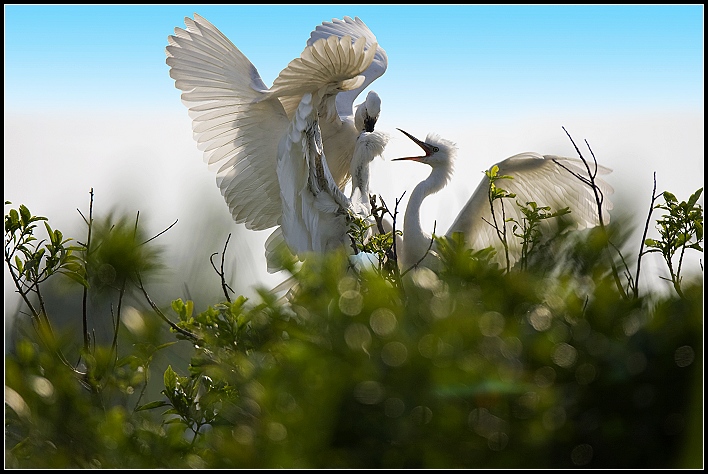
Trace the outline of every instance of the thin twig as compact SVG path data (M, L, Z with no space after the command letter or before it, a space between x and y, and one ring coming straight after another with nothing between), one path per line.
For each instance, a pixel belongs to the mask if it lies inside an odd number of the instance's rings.
M630 273L630 270L623 255L618 247L612 242L608 240L608 244L616 251L620 258L626 272L624 272L628 282L628 289L632 288L636 295L635 283Z
M87 242L85 246L85 253L84 270L88 270L88 262L89 258L91 241L93 217L94 190L91 187L90 192L90 197L89 218L87 221L79 209L79 213L87 224L88 230ZM87 317L87 305L88 289L85 285L83 289L82 306L82 319L83 327L84 349L88 354L90 346ZM88 271L86 276L88 277Z
M586 159L582 154L567 130L562 127L568 137L573 145L580 159L584 164L588 174L589 179L581 176L571 171L556 160L554 162L568 171L582 182L589 185L593 191L597 206L599 222L599 226L603 234L609 243L609 237L603 220L602 205L604 201L604 195L597 185L595 179L598 168L597 161L594 154L588 145L595 164L595 173L592 173ZM610 246L606 244L605 248L607 252L615 283L619 291L623 298L627 298L628 296L620 280L617 268L610 252Z
M68 361L60 349L56 348L54 343L55 341L54 335L46 313L40 313L34 307L27 296L27 293L22 291L22 286L18 276L17 276L11 263L10 256L6 254L5 259L10 271L11 276L22 299L30 310L31 314L31 320L34 328L44 346L56 354L59 360L75 374L79 376L83 377L87 374L80 371L72 364ZM43 325L47 328L47 334L51 340L46 340ZM35 292L42 301L38 285Z
M397 263L398 254L397 253L396 228L396 219L398 212L398 208L406 192L404 191L400 198L397 198L395 202L394 213L392 216L392 221L393 243L393 253L394 259Z
M657 198L656 193L656 171L653 174L653 187L651 201L647 218L645 224L638 255L637 260L637 264L635 280L634 293L635 299L638 295L639 287L639 280L641 264L641 261L644 251L643 252L645 242L654 208L655 203Z
M175 220L172 224L165 229L154 236L143 242L139 245L143 245L155 239L161 235L165 233L169 230L175 225L177 224L178 220Z
M370 195L370 203L372 207L372 215L375 220L379 234L386 234L383 222L384 216L388 213L392 218L392 245L385 250L385 262L379 262L381 271L384 264L393 274L393 283L398 286L399 271L396 254L396 235L395 224L397 212L397 208L400 200L396 200L396 207L393 214L389 209L383 198L378 196L382 206L376 206L376 195Z
M571 171L556 160L553 161L568 171L577 178L591 187L595 196L598 211L599 223L604 230L604 221L602 211L602 205L604 201L604 194L595 183L595 179L598 171L598 165L595 156L586 139L585 141L593 158L595 166L595 173L591 172L587 161L582 154L567 130L563 127L562 127L568 137L576 150L588 173L589 179L581 176Z
M198 342L198 337L194 334L180 327L175 324L165 316L156 304L152 301L143 285L139 272L137 275L138 283L138 287L142 292L151 307L158 315L162 319L174 330L178 332L188 338L193 342Z
M488 201L490 205L490 211L492 216L493 224L490 224L483 216L482 219L493 227L496 231L497 235L501 242L505 250L506 270L508 274L510 268L510 263L508 243L504 201L505 195L499 198L501 208L502 226L503 230L500 230L497 221L494 205L494 200L492 196L492 186L496 186L490 178L490 183L488 191Z
M227 301L231 302L230 298L228 294L228 289L233 293L235 293L226 282L225 279L224 263L226 250L232 233L229 233L226 240L222 253L220 270L217 269L213 261L213 257L218 254L216 252L210 255L210 262L215 271L219 275L221 282L221 286Z
M405 190L398 199L395 200L394 212L391 213L383 198L379 197L381 203L392 219L392 246L389 253L387 250L388 263L393 274L392 282L397 288L402 289L401 279L402 277L398 263L397 242L397 234L396 225L399 205L405 193Z
M371 214L374 218L379 234L386 234L385 229L383 225L383 219L386 213L390 213L387 208L383 199L379 197L382 203L382 206L377 206L376 203L377 195L370 195Z
M111 351L115 351L115 360L117 363L118 355L117 346L119 327L121 318L121 314L122 300L125 293L126 282L126 278L124 277L122 286L121 286L119 295L117 312L115 320L114 335L111 347Z

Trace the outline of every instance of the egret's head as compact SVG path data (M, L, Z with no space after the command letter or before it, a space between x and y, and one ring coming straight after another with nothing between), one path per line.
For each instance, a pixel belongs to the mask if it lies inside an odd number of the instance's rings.
M448 140L442 138L438 135L433 133L428 134L425 141L420 140L405 131L398 129L419 146L425 154L420 156L397 158L391 161L405 160L409 160L427 164L436 169L441 169L446 172L448 178L452 173L457 150L456 144Z
M364 102L358 106L356 113L356 124L358 131L372 132L374 131L375 125L379 117L381 108L381 100L377 93L370 91L367 96Z
M377 93L370 91L367 95L366 99L364 103L367 111L367 115L378 118L380 114L381 104L381 100Z

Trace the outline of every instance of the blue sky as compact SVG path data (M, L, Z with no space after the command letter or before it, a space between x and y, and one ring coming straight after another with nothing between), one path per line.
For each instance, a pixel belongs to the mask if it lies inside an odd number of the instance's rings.
M157 233L179 218L180 224L161 240L187 236L193 240L177 251L192 252L198 248L209 254L220 250L227 231L239 232L245 240L256 239L236 257L241 268L252 268L256 280L266 281L262 245L269 232L257 235L232 222L228 210L192 138L190 121L164 60L168 36L196 11L215 25L253 62L267 86L291 60L299 56L312 30L322 21L357 15L371 28L390 59L386 73L370 86L383 98L382 114L376 129L392 134L383 158L373 163L371 188L392 202L427 175L424 165L390 160L418 150L395 129L402 128L421 138L434 131L459 144L456 172L447 188L425 201L420 217L428 232L447 229L489 165L522 151L575 157L575 151L561 127L566 127L580 146L586 138L601 163L615 170L610 177L617 214L628 214L643 226L656 172L658 192L670 190L683 200L704 184L704 5L652 6L418 6L303 5L159 6L49 6L5 5L5 101L4 140L5 200L26 204L33 212L50 217L59 229L82 224L75 209L86 210L89 188L95 188L97 211L118 202L129 210L138 209ZM221 234L213 229L215 222L226 227ZM206 237L218 240L212 248L205 244Z
M195 11L217 25L252 61L268 85L290 60L298 56L311 30L320 22L345 15L362 17L389 55L389 71L376 85L395 108L402 107L422 91L433 93L442 104L462 103L494 114L494 107L554 105L553 98L561 98L563 106L600 107L607 103L634 107L702 103L703 65L703 5L671 6L344 6L258 6L61 6L5 5L5 108L25 107L29 105L87 107L100 105L131 107L174 107L176 94L163 61L167 35Z

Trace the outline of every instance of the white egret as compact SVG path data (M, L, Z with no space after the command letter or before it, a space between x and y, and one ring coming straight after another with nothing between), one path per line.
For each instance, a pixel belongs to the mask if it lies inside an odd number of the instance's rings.
M310 93L304 95L280 147L277 169L283 208L281 223L283 237L291 251L302 258L309 252L323 253L345 245L350 241L347 234L351 214L361 214L366 216L367 207L362 202L368 199L368 167L371 160L383 152L387 137L379 132L362 132L356 142L351 163L352 173L352 197L347 197L337 185L331 174L324 152L318 123L319 119L317 109L313 104L313 97ZM360 195L366 191L366 198Z
M512 176L496 184L516 196L516 201L522 204L533 201L540 206L549 206L553 211L568 207L572 212L568 215L579 229L598 225L599 219L595 195L590 186L580 180L576 176L587 176L587 171L581 160L527 152L512 156L496 164L499 168L498 175ZM403 238L399 255L399 265L406 270L423 259L422 265L435 266L429 251L432 237L423 231L420 220L420 207L426 197L441 190L451 178L457 150L455 143L430 133L424 142L399 128L425 152L422 156L398 158L393 160L411 160L429 165L432 169L430 175L415 187L409 198L404 217ZM485 175L446 233L437 235L451 236L455 232L463 232L469 247L478 250L491 246L498 246L499 240L495 229L491 224L496 220L500 228L503 222L500 201L495 201L493 218L488 195L489 178ZM609 212L613 205L607 197L613 192L612 187L597 175L594 182L604 198L601 203L604 221L609 223ZM508 205L504 205L504 216L521 222L524 217L516 205ZM607 174L612 170L598 165L597 170L598 174ZM512 254L509 261L514 261L516 256Z
M266 257L284 239L294 253L326 248L341 234L341 226L335 216L352 203L341 193L351 176L352 159L362 131L372 131L380 110L380 100L376 94L370 94L354 115L354 102L359 93L386 71L387 55L377 43L374 35L359 18L324 22L313 31L301 56L291 61L275 80L271 88L266 87L254 66L226 36L204 18L196 14L193 19L185 18L186 29L175 28L175 34L168 37L167 64L193 120L194 137L208 164L217 167L217 183L235 221L253 230L263 230L283 224L288 230L277 228L266 244ZM269 272L278 269L269 263Z

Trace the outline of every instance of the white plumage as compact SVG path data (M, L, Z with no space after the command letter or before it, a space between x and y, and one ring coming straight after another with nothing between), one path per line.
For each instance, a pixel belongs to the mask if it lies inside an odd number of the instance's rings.
M516 154L488 168L499 166L498 176L508 175L514 178L500 180L496 185L517 196L503 205L505 218L521 222L524 216L513 201L523 204L534 200L539 206L550 206L553 211L568 207L572 210L568 216L578 229L596 226L599 222L596 199L592 189L572 174L587 177L587 171L581 160L531 152ZM395 160L410 160L428 164L432 169L430 175L416 186L410 196L405 213L402 246L399 256L399 263L405 270L425 257L423 265L433 265L430 255L426 256L432 238L420 227L420 206L426 197L441 190L449 182L458 150L454 143L435 134L430 134L422 141L401 130L405 134L421 147L425 153L421 156L400 158ZM463 232L468 247L478 250L491 246L498 248L500 242L492 225L493 219L488 196L489 178L485 175L450 227L444 235L449 237L456 232ZM613 192L612 187L599 176L611 172L607 167L598 166L595 183L603 195L602 210L605 223L609 222L609 212L613 207L609 197ZM512 264L518 257L518 242L508 229ZM502 226L501 204L496 200L494 209L497 223ZM542 225L547 229L550 222L544 221Z
M380 109L380 99L375 94L368 99L355 119L353 101L374 80L385 72L387 65L386 52L376 44L376 38L360 19L345 18L322 23L313 31L300 57L291 61L268 88L251 62L214 26L196 13L193 19L185 18L186 29L175 28L175 34L168 37L167 64L193 121L194 137L208 164L216 168L216 181L235 221L255 231L280 226L266 242L266 255L269 260L269 271L277 270L270 260L273 250L284 241L295 254L329 248L342 238L342 217L353 204L341 191L351 177L352 161L360 135L368 125L371 133Z

